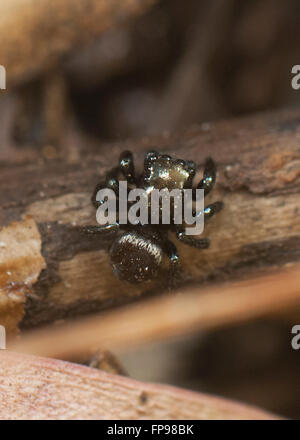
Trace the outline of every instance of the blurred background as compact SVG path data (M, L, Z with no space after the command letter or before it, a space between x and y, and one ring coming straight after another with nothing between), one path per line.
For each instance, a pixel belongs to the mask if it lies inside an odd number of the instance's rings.
M79 151L91 144L100 151L109 142L183 130L186 126L201 125L205 131L211 121L299 104L300 93L291 88L292 66L300 63L300 3L296 0L223 0L203 1L159 0L146 7L142 12L125 20L117 20L104 31L87 40L79 33L76 47L61 52L49 66L39 66L10 78L8 70L7 90L0 93L0 160L37 157L49 159L67 154L75 162ZM205 392L213 393L255 404L280 414L296 418L300 416L299 353L290 349L290 323L275 317L271 320L263 320L157 346L148 347L141 351L122 356L121 360L130 376L138 379L165 382Z
M249 1L227 0L202 1L190 0L183 5L180 0L160 0L146 5L144 11L125 20L113 19L107 30L89 38L88 43L79 35L75 47L53 54L53 41L42 50L56 61L45 65L39 65L31 71L30 64L23 74L8 75L8 90L0 103L5 111L1 111L1 140L6 135L17 148L51 146L49 153L56 154L58 145L68 145L67 134L72 138L71 144L75 143L75 134L79 146L82 136L93 137L99 146L101 141L117 140L176 130L192 124L200 124L208 121L240 115L297 103L299 99L299 93L291 88L291 67L298 62L300 37L299 22L300 4L295 0L253 0ZM67 38L61 32L59 38Z

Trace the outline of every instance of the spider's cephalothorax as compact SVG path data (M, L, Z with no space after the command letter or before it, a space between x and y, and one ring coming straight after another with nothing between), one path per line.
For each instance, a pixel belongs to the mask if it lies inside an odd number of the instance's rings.
M196 166L194 162L190 161L186 161L179 159L172 159L169 155L161 154L154 152L148 152L145 157L144 170L141 183L144 189L150 192L153 188L158 189L166 188L170 191L173 189L191 188L193 178L196 171Z
M110 249L111 267L118 278L134 283L146 281L158 277L162 269L165 257L169 258L169 271L171 284L179 271L179 257L174 243L168 239L168 230L175 232L177 239L186 244L199 249L205 249L209 247L209 238L196 238L186 234L183 224L175 224L171 220L170 225L135 225L127 224L121 226L118 222L101 226L88 226L84 228L86 232L107 236L113 240ZM96 202L96 195L99 189L106 188L113 189L118 199L119 193L119 180L126 179L129 185L145 189L149 196L153 189L178 189L193 188L193 180L196 170L195 162L171 158L170 156L153 151L146 153L143 172L141 176L136 176L132 155L128 150L121 154L118 167L113 168L107 175L105 183L97 185L92 197L92 202L96 208L102 203ZM204 175L196 188L204 190L204 195L208 194L214 186L216 178L216 168L212 159L208 158L205 163ZM222 209L222 202L216 202L207 206L204 210L204 219L206 220Z

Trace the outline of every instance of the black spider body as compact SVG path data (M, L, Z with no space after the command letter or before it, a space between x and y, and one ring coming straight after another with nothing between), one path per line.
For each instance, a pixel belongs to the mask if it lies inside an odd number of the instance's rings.
M113 271L118 278L126 280L133 283L145 281L151 279L156 278L159 274L164 255L159 235L153 231L149 230L147 235L143 229L136 231L127 231L120 235L113 243L110 249L110 255Z
M201 249L209 248L209 238L196 238L186 234L183 224L175 224L171 215L170 224L144 225L120 225L118 222L101 226L89 226L84 228L86 232L107 236L113 240L110 249L111 265L114 273L120 279L134 283L143 282L158 277L162 270L165 257L169 258L169 279L172 285L179 271L179 257L174 243L168 239L168 230L175 232L177 239L188 245ZM155 189L161 190L166 187L169 191L177 189L193 188L193 181L196 171L196 166L194 162L171 158L170 156L152 151L145 154L144 170L140 177L136 177L132 154L127 151L120 155L119 166L111 170L107 175L105 183L97 185L92 197L92 202L96 208L101 204L96 199L97 190L104 188L111 188L119 197L119 181L125 178L130 186L144 189L148 195L148 204L151 204L151 192ZM213 187L216 179L216 170L213 159L206 159L203 178L196 188L204 189L204 195L208 194ZM222 202L215 202L206 207L203 214L205 220L211 217L223 207Z

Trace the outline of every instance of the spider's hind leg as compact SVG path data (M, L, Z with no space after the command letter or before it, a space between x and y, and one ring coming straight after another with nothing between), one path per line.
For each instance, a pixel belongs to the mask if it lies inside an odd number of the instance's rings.
M181 269L179 257L177 249L173 242L167 239L165 239L163 249L164 247L164 252L165 252L169 259L169 265L168 284L168 288L171 289L176 287L181 277Z
M96 234L100 235L104 237L113 237L119 232L120 228L120 226L118 222L104 225L96 225L84 226L80 229L83 233L92 234Z
M182 227L182 225L177 225L180 226L176 228L176 236L178 240L187 245L200 249L207 249L210 245L210 240L207 238L196 238L190 235L186 235L185 228Z

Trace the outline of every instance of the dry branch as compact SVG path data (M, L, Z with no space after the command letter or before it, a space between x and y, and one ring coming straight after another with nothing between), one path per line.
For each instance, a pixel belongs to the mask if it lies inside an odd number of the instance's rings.
M300 266L275 274L248 281L224 284L217 287L200 290L196 289L149 300L117 310L53 328L47 328L34 331L8 344L11 350L26 353L68 359L77 359L83 356L90 356L99 349L122 350L130 348L135 348L149 342L158 341L168 338L237 323L285 310L289 307L299 307L300 301Z
M162 291L161 279L149 284L131 285L116 279L111 271L107 252L108 242L100 239L87 237L80 232L81 225L95 223L95 212L90 203L90 196L94 186L111 166L116 164L121 151L129 148L134 151L136 163L141 167L145 150L154 148L202 164L206 156L210 155L217 161L219 173L216 188L209 197L209 201L222 199L226 208L207 225L205 234L211 237L211 249L200 251L178 244L182 263L185 283L232 279L255 274L300 260L300 223L298 218L300 210L300 112L296 110L279 112L192 128L182 133L107 145L102 145L100 149L87 144L76 160L65 157L53 160L44 160L36 153L35 160L24 164L0 163L0 225L9 226L14 221L19 222L21 230L25 217L30 215L39 230L42 246L41 257L45 260L46 268L41 271L37 282L28 284L26 279L18 280L27 290L18 301L23 303L24 318L17 320L20 326L28 328L41 323L98 310L126 302L143 294ZM11 282L26 262L24 251L28 238L25 233L19 236L20 248L12 241L6 240L2 249L5 261L0 268L12 273L12 279L1 278L1 294L6 299ZM8 317L12 312L3 301L0 305L0 312Z
M77 51L86 43L109 28L118 24L143 11L152 4L154 0L108 0L45 0L41 1L29 0L10 0L6 2L2 2L1 9L0 34L1 38L0 53L0 61L7 71L7 82L9 87L16 84L27 80L38 73L55 68L62 57L69 51Z
M273 419L277 417L261 410L215 397L166 386L148 384L106 373L94 369L60 361L22 355L10 352L0 351L0 367L2 379L0 385L0 419L117 419L247 419Z

